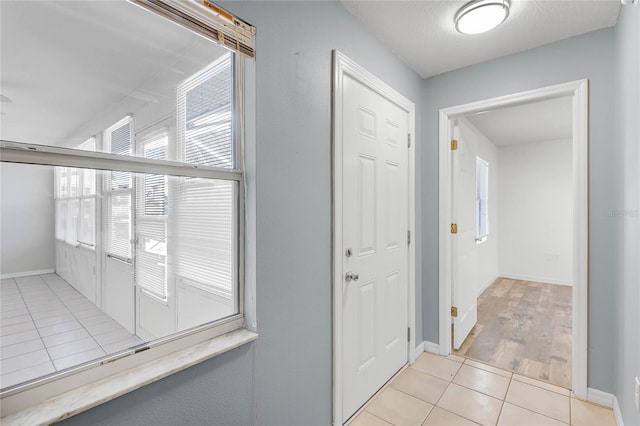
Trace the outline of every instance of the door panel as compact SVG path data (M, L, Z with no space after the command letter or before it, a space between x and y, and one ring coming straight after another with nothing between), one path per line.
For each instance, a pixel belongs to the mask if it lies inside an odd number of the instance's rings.
M343 255L343 271L358 274L358 280L343 281L343 418L347 419L408 361L408 246L406 240L408 225L408 149L405 141L408 133L409 113L349 76L345 76L343 90L343 174L342 189L343 247L352 249L352 256Z
M454 126L454 135L458 142L458 150L453 153L453 207L454 221L458 227L458 232L453 236L452 245L454 262L453 266L452 297L453 306L457 307L457 317L453 317L454 330L453 339L453 348L458 350L477 321L477 303L475 283L476 259L475 225L476 197L476 165L475 150L471 149L470 142L463 139L457 126Z
M134 292L133 267L131 263L108 256L106 256L105 264L106 278L105 302L104 311L132 334L135 334L134 313Z

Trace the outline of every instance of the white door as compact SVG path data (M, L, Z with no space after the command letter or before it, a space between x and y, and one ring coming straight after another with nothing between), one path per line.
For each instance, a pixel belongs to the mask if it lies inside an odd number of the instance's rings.
M134 270L132 261L133 223L134 201L133 192L134 177L132 173L119 171L105 171L102 178L103 182L102 196L103 212L103 224L102 228L104 277L103 282L103 311L132 333L135 332L135 315ZM109 128L104 133L105 140L103 150L112 154L131 155L131 148L133 144L133 120L127 117Z
M342 267L344 272L352 274L353 278L343 278L342 286L343 292L343 420L347 419L408 361L408 156L407 140L409 120L409 113L348 75L344 75L342 120L343 126L342 204L343 242Z
M141 174L136 178L135 229L135 254L136 334L146 340L153 340L174 333L174 300L175 294L169 286L167 254L167 219L169 210L168 199L168 179L167 175ZM139 156L159 160L168 160L169 138L169 126L154 131L144 132L136 136L136 151Z
M460 133L458 126L454 126L453 133L455 138L458 142L458 147L452 154L453 221L457 226L457 233L452 236L453 263L452 274L452 304L457 310L457 315L453 317L453 348L458 350L477 321L477 301L474 276L476 269L475 213L476 209L476 163L475 152Z

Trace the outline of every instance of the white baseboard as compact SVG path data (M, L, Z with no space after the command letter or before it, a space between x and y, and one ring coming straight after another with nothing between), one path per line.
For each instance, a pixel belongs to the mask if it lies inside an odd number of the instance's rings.
M624 426L624 422L622 419L622 411L620 411L620 405L618 405L618 399L614 395L613 400L613 417L615 417L617 426Z
M613 409L613 412L616 423L617 426L624 426L622 414L619 405L617 398L615 395L592 388L587 388L587 400L590 402Z
M524 275L507 273L500 273L499 277L510 279L528 281L545 283L552 284L568 286L572 286L572 283L570 281L554 279L555 278Z
M613 408L614 402L616 399L614 395L610 393L605 392L592 388L587 388L587 400L590 402L610 408Z
M492 284L501 276L496 276L484 284L480 289L478 293L478 297L479 296Z
M418 357L422 353L425 351L424 347L424 343L426 342L422 342L416 346L414 350L413 354L411 358L411 363L413 363Z
M3 279L18 278L37 275L50 274L55 272L55 270L53 269L44 269L46 270L41 270L29 271L10 273L4 274L0 274L0 279Z
M424 351L436 354L440 354L439 346L440 345L435 343L427 341L423 342Z
M617 426L624 426L623 418L620 407L618 402L617 397L614 396L613 403L613 410L614 416L616 423Z

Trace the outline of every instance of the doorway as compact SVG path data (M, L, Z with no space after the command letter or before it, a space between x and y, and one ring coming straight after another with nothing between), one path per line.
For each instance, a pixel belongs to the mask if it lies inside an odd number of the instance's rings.
M415 253L410 237L414 227L414 146L414 104L339 52L334 51L333 234L334 304L334 424L343 424L397 372L415 357L414 271Z
M472 328L464 320L478 313L474 297L468 297L456 287L465 266L456 263L458 248L456 241L456 211L452 177L455 169L461 167L453 159L452 142L456 140L455 122L462 117L503 108L567 97L571 99L572 134L571 141L571 151L573 155L572 182L572 207L573 211L571 269L573 285L571 291L573 308L571 318L573 345L571 357L572 371L571 387L578 397L585 399L587 391L587 302L587 238L588 228L587 202L588 80L573 82L440 110L439 162L440 170L439 206L440 210L439 230L440 264L440 327L439 352L444 356L451 352L452 338L456 333L455 328L464 333ZM454 343L459 347L464 339L456 338Z

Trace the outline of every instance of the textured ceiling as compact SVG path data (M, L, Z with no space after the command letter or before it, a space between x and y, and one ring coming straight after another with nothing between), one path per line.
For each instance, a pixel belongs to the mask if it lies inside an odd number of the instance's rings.
M484 113L467 116L468 120L490 140L497 146L502 146L572 138L572 97L564 97L554 99L494 110Z
M400 58L421 76L425 78L543 45L581 34L615 25L620 7L620 0L512 0L510 15L504 23L492 31L477 35L462 35L455 30L453 19L457 10L468 1L462 0L383 1L371 0L342 0L343 5L349 11L390 48Z

